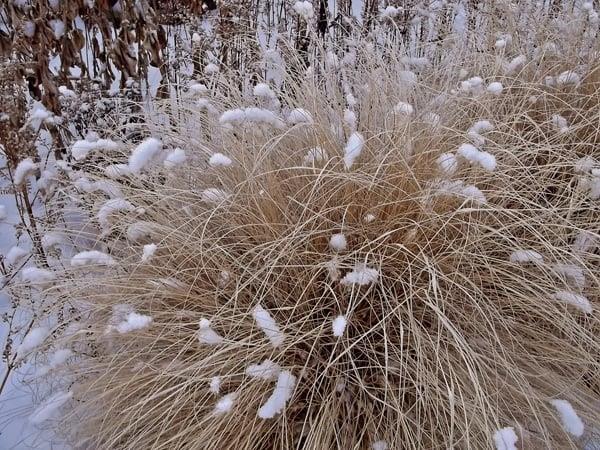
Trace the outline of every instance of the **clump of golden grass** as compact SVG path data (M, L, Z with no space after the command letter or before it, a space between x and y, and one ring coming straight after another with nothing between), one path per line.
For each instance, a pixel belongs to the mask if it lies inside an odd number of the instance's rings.
M578 68L571 65L578 48L568 47L529 58L523 68L507 74L490 54L472 54L424 69L412 84L404 64L392 54L380 58L368 47L358 52L356 65L344 68L344 84L338 81L335 70L314 67L312 78L287 77L279 99L285 108L301 107L311 113L312 123L281 127L256 124L223 127L216 114L190 108L177 114L174 127L148 127L168 147L186 148L188 160L176 168L153 167L140 176L124 176L114 181L132 206L106 215L94 247L110 254L117 264L67 268L56 286L46 292L65 316L55 331L55 348L68 345L77 355L66 368L74 401L64 418L73 440L85 448L185 448L230 449L295 448L369 448L376 442L394 449L489 448L498 429L513 427L519 448L576 448L586 438L566 433L551 399L566 399L586 425L600 424L598 372L600 368L599 299L600 257L593 242L598 236L599 203L590 196L593 172L573 169L584 156L599 159L600 66L592 51L579 56ZM274 391L277 375L267 381L249 375L247 369L268 359L296 380L283 410L270 419L257 413ZM457 155L456 173L441 171L437 158L470 141L496 158L497 166L492 172ZM344 161L344 148L355 129L342 121L348 88L359 102L352 109L365 145L350 167ZM207 98L218 111L250 106L257 100L220 86ZM497 80L505 86L501 94L459 92L461 67L463 78L482 76L484 85ZM257 304L270 313L284 338L274 346L253 317ZM81 194L93 225L108 196L97 192ZM545 78L568 70L579 71L580 82L547 87ZM152 318L152 323L130 331L118 328L132 311ZM495 129L477 136L466 133L477 120L489 120ZM363 285L346 282L349 272L373 269ZM216 151L225 154L233 164L214 168L206 162ZM332 321L342 314L348 322L341 336L333 336ZM82 163L88 177L102 179L99 163ZM399 100L413 105L412 114L393 113ZM153 256L142 262L142 247L151 243L157 246ZM329 239L342 232L347 242L333 250ZM320 161L306 161L307 151L320 146ZM129 152L114 151L109 157L125 162ZM512 252L521 250L532 261L518 262ZM568 130L556 123L555 113L567 119ZM231 408L223 407L223 398L233 401ZM93 247L79 240L80 251Z

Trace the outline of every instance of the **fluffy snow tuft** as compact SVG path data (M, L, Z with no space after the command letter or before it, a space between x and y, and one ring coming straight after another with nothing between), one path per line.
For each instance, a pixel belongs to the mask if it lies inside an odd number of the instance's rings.
M84 159L88 156L90 152L102 150L107 150L109 151L118 149L119 145L115 142L111 140L107 139L99 139L94 141L86 140L79 140L74 143L71 149L71 153L73 157L76 161L80 161Z
M76 267L84 266L89 265L100 265L111 266L116 264L116 261L109 255L103 252L95 250L81 252L73 256L70 261L71 266Z
M214 408L213 413L214 415L219 416L223 415L231 411L234 405L237 398L237 393L230 393L220 398L217 402Z
M125 320L117 325L117 331L122 334L130 332L136 330L142 329L150 326L153 320L150 316L139 314L135 312L129 312Z
M386 450L388 449L388 445L386 441L380 440L375 442L371 445L372 450Z
M560 399L556 399L549 401L559 414L564 430L576 437L581 437L584 432L584 424L568 401Z
M353 269L344 276L340 282L344 285L351 285L355 284L361 286L370 284L376 282L379 276L379 271L375 269L367 267L365 264L357 264Z
M488 120L478 120L469 128L468 132L470 133L474 133L481 134L495 130L494 129L494 125Z
M335 337L339 337L343 336L345 329L347 325L347 320L345 316L344 315L340 315L333 319L332 322L332 328L333 334Z
M357 118L355 113L350 109L345 109L344 111L343 120L347 125L350 130L355 130L357 125Z
M21 270L21 277L22 281L27 283L34 284L42 284L50 282L56 278L55 274L52 271L35 267L27 267Z
M364 215L363 220L365 223L369 223L373 222L376 218L376 216L375 215L371 213L368 213Z
M180 148L176 148L170 151L163 162L164 167L168 169L172 169L183 164L187 158L185 150Z
M59 391L46 400L33 412L29 418L29 422L33 424L40 424L51 418L59 408L72 398L72 392Z
M556 83L560 86L571 85L579 85L581 81L580 76L576 72L570 71L565 71L558 75L556 79Z
M261 329L271 342L274 348L279 348L283 343L285 336L280 330L277 324L268 311L267 311L259 304L253 309L252 313L257 326Z
M5 261L10 265L14 267L20 262L28 255L27 251L17 246L13 246L7 253L5 256Z
M583 230L578 233L572 246L573 251L580 253L584 253L593 252L596 247L598 240L597 236L591 232Z
M492 82L488 84L487 89L488 92L494 95L500 95L504 89L502 83L498 82Z
M210 63L206 65L204 69L204 73L209 75L213 75L219 72L220 69L219 68L216 64L212 63Z
M305 124L310 125L314 123L313 117L308 111L304 109L297 108L292 110L289 114L287 118L287 122L291 125L300 124Z
M296 377L286 370L281 372L278 376L278 379L274 390L272 394L262 406L258 409L258 417L265 419L269 419L274 417L284 409L287 402L291 398L296 382Z
M13 178L14 184L18 186L23 184L29 176L33 175L38 169L38 164L34 163L31 158L26 158L19 162L13 174Z
M522 69L525 64L526 64L527 60L526 56L522 55L519 55L512 59L506 66L506 72L509 74L513 74L517 72Z
M570 291L561 290L552 295L555 300L563 302L573 306L588 314L592 314L593 310L592 306L588 299L584 296Z
M494 171L496 168L496 160L494 156L487 152L481 151L472 145L467 143L464 143L459 147L457 152L464 158L468 160L472 164L477 163L483 168L488 171Z
M225 111L220 117L219 122L224 125L226 124L237 125L262 124L270 125L278 129L282 129L286 126L282 119L278 117L275 113L267 109L252 107L247 107L249 108L236 109Z
M50 370L58 367L64 364L74 353L69 349L59 349L54 352L51 356L49 360L48 365L42 366L39 369L36 373L37 376L43 376L49 372Z
M518 440L518 438L513 428L514 427L506 427L497 430L494 434L494 439L495 445L497 450L517 450L516 443Z
M510 262L515 263L539 263L543 262L543 256L539 253L533 250L526 249L524 250L517 250L512 252L509 258Z
M133 175L127 164L113 164L105 167L103 169L104 174L108 177L112 179L116 179Z
M486 197L480 189L473 185L465 185L462 180L458 180L454 181L444 181L438 184L437 193L456 196L464 198L477 204L481 204L482 205L487 203Z
M458 162L455 155L452 153L443 153L438 157L436 161L439 168L446 176L452 176L456 171L458 167Z
M568 123L566 119L562 116L558 114L553 114L551 117L551 122L554 127L558 132L562 134L567 133L570 131Z
M356 160L360 155L362 151L364 144L364 137L359 132L354 132L349 138L345 148L344 162L346 169L350 169Z
M344 234L340 233L339 233L332 235L329 241L329 245L332 250L340 252L346 250L347 246L347 242Z
M217 152L212 155L209 160L209 165L212 167L227 167L232 165L232 160L228 157L222 153Z
M50 334L50 329L46 327L38 327L36 328L32 328L27 334L17 349L17 353L20 355L23 355L33 350L42 345L47 338Z
M293 7L294 11L299 15L304 18L304 20L308 21L314 17L314 11L311 2L304 0L306 1L296 1Z
M396 17L401 13L402 9L400 8L395 7L391 5L388 5L381 13L381 17L384 18L390 19L390 20Z
M251 377L266 380L273 380L277 378L281 370L280 366L274 362L269 359L265 359L261 364L255 364L251 365L246 368L246 374Z
M129 167L132 173L138 174L152 164L161 153L162 149L162 145L161 141L155 138L148 138L139 144L133 151L129 157Z
M205 318L201 318L199 322L199 329L197 333L197 336L200 343L210 345L217 345L223 343L223 337L216 332L211 328L211 321Z
M221 379L219 376L215 376L211 378L210 385L209 389L211 393L217 394L219 393L221 384Z
M141 260L143 262L148 262L152 257L155 253L157 249L157 245L153 243L149 244L147 244L143 246L143 250Z
M254 86L253 91L254 96L263 98L267 98L270 99L275 98L275 94L267 83L259 83Z
M129 202L125 200L120 198L112 199L105 202L99 210L97 214L98 220L102 228L105 229L109 227L110 223L110 216L117 212L124 211L134 211L135 207Z
M558 275L567 278L567 280L573 283L577 288L582 289L584 288L586 279L584 272L582 268L576 265L572 264L560 263L556 263L553 267L554 272Z
M413 114L414 113L414 109L412 105L408 103L400 101L395 105L394 109L394 113L400 115L404 115L409 116Z

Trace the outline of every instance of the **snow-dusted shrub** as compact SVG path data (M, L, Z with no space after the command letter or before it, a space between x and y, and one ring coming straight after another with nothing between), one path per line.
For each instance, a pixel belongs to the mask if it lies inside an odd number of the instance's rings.
M571 448L589 423L600 423L600 412L596 406L600 360L600 257L596 251L600 203L578 184L580 178L596 177L598 111L600 106L599 63L593 55L578 51L578 89L546 87L545 76L574 65L563 61L532 60L515 35L506 64L489 64L490 56L459 47L451 61L464 67L468 93L457 91L456 70L448 70L446 58L408 59L397 49L379 60L373 45L357 45L356 64L314 71L313 77L285 76L277 112L252 106L272 97L266 84L240 93L237 79L227 88L228 70L218 73L218 89L230 89L214 102L218 115L192 109L158 125L147 124L147 135L160 137L122 146L129 152L129 175L123 177L102 167L94 175L110 174L124 197L109 200L103 191L76 191L98 235L95 243L90 230L72 230L70 238L90 244L72 253L74 266L28 266L21 279L26 286L33 285L68 320L79 323L81 332L63 333L60 326L52 327L52 336L23 344L30 353L72 348L74 354L52 371L64 368L72 382L60 397L67 432L90 448L291 448L464 449ZM569 133L556 132L551 116L568 119ZM177 144L185 147L185 158L166 156ZM492 89L482 80L502 80ZM540 97L540 104L528 101L533 92ZM351 91L359 101L343 101Z

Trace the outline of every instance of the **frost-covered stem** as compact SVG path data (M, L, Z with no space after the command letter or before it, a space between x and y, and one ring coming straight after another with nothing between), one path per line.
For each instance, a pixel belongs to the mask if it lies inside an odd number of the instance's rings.
M42 247L41 242L40 235L37 226L37 222L35 218L27 189L26 183L21 189L21 193L29 221L29 225L28 230L33 243L34 247L42 262L46 267L48 266L46 256ZM25 223L22 213L19 207L19 213L21 216L22 222Z
M7 360L6 371L0 384L0 397L2 394L9 377L15 366L16 361L18 356L18 352L15 352L12 360L8 361L8 357ZM31 330L35 321L35 318L32 318L29 323L24 334L25 337ZM8 339L5 345L5 351L8 344ZM10 329L7 337L10 338Z

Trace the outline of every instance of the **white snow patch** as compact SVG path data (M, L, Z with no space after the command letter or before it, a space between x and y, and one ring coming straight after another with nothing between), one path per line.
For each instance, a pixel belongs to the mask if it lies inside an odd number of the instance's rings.
M562 116L558 114L553 114L551 117L551 122L554 127L558 132L562 134L567 133L570 131L568 123L566 119Z
M518 440L518 438L513 428L514 427L506 427L497 430L494 434L494 440L497 450L517 450L516 444Z
M350 169L356 160L360 155L362 151L364 144L364 137L359 132L354 132L349 138L345 148L344 162L346 169Z
M252 311L252 313L257 325L261 329L271 342L274 348L279 348L283 343L285 336L280 330L277 324L268 311L263 308L259 303Z
M217 402L214 408L213 413L218 416L223 415L231 411L234 405L237 398L237 393L230 393L220 398Z
M517 250L512 252L509 258L510 262L523 264L524 263L539 263L543 262L543 256L536 251L529 249L525 249L521 250Z
M187 158L185 150L180 148L176 148L168 153L168 154L163 162L164 167L168 169L172 169L173 168L181 165L185 162Z
M371 450L386 450L388 449L388 445L386 441L380 440L373 443L371 448L373 449Z
M294 11L299 15L304 18L304 20L308 21L314 17L314 11L311 2L304 0L306 1L296 1L293 7Z
M339 337L343 336L345 329L347 325L347 320L345 316L344 315L340 315L333 319L332 322L332 328L333 334L335 337Z
M152 257L156 251L157 249L157 245L153 243L149 244L147 244L143 246L143 248L141 260L143 262L148 262Z
M129 312L125 320L117 325L117 331L122 334L130 332L136 330L142 329L150 326L153 321L153 318L149 316L136 313L137 312Z
M51 396L45 401L33 412L29 418L30 423L35 424L40 424L53 417L56 411L68 401L72 398L72 392L59 391Z
M232 165L232 160L228 157L222 153L217 152L212 155L209 160L209 165L212 167L227 167Z
M43 344L50 334L50 329L46 327L38 327L36 328L32 328L27 334L17 349L17 353L21 356L37 348Z
M287 118L287 122L291 125L299 124L303 124L312 125L314 122L312 115L306 109L297 108L292 110L289 114Z
M79 140L74 143L71 149L71 153L73 157L76 161L80 161L84 159L88 156L90 152L102 150L111 151L119 149L119 144L111 140L107 139L99 139L94 141L84 140Z
M34 174L38 169L38 164L34 163L31 158L26 158L19 162L13 174L13 178L14 184L18 186L23 184L27 178Z
M572 71L565 71L558 75L556 79L556 83L560 86L573 85L579 85L581 81L580 76L576 72Z
M347 242L344 234L342 233L338 233L333 235L332 235L329 241L329 245L331 249L338 252L346 250L347 246Z
M273 380L277 378L281 370L280 366L274 362L269 359L265 359L261 364L255 364L251 365L246 368L246 374L251 377L260 379L265 380Z
M487 89L488 92L494 95L500 95L503 91L503 87L502 83L498 82L492 82L488 84Z
M402 115L409 116L413 114L414 113L414 109L412 105L408 103L400 101L394 107L394 113L398 115Z
M592 306L588 299L584 296L573 292L562 290L552 295L555 300L563 302L573 306L579 309L585 313L590 314L593 312Z
M22 281L27 283L34 284L44 284L50 282L56 278L55 274L52 271L35 267L26 267L21 270L21 277Z
M111 266L116 264L116 261L109 255L103 252L95 250L81 252L73 256L70 261L72 267L77 267L89 265L100 265Z
M199 322L199 329L197 333L197 337L200 343L210 345L217 345L223 343L223 337L212 329L210 320L203 318Z
M132 173L138 174L152 163L160 154L162 150L162 145L161 141L155 138L148 138L142 142L134 149L129 157L129 167Z
M440 170L447 176L451 176L455 173L458 168L458 162L455 155L452 153L443 153L437 158L436 162Z
M225 111L221 116L219 120L220 124L244 125L255 124L265 124L270 125L278 129L282 129L286 126L282 119L277 116L273 111L266 109L255 107L250 107L246 108Z
M109 178L114 179L125 177L132 175L132 173L127 164L113 164L105 167L103 169L104 174Z
M28 255L27 251L17 246L13 246L7 253L5 256L5 261L10 265L14 267L18 264Z
M286 370L281 372L278 376L278 379L274 391L264 404L258 409L258 417L265 419L269 419L274 417L284 409L286 404L291 397L296 383L296 377Z
M221 379L219 376L215 376L211 378L210 385L209 389L211 393L217 394L219 393L221 384Z
M124 211L134 211L135 208L130 202L120 198L112 199L105 202L99 210L97 214L98 220L102 228L105 229L110 225L110 216L117 212Z
M361 286L370 284L376 282L379 276L379 271L376 269L370 268L363 264L357 264L353 269L344 276L340 282L344 285L350 285L355 284Z
M560 399L556 399L549 401L559 414L564 430L577 437L581 437L584 432L584 424L568 401Z

